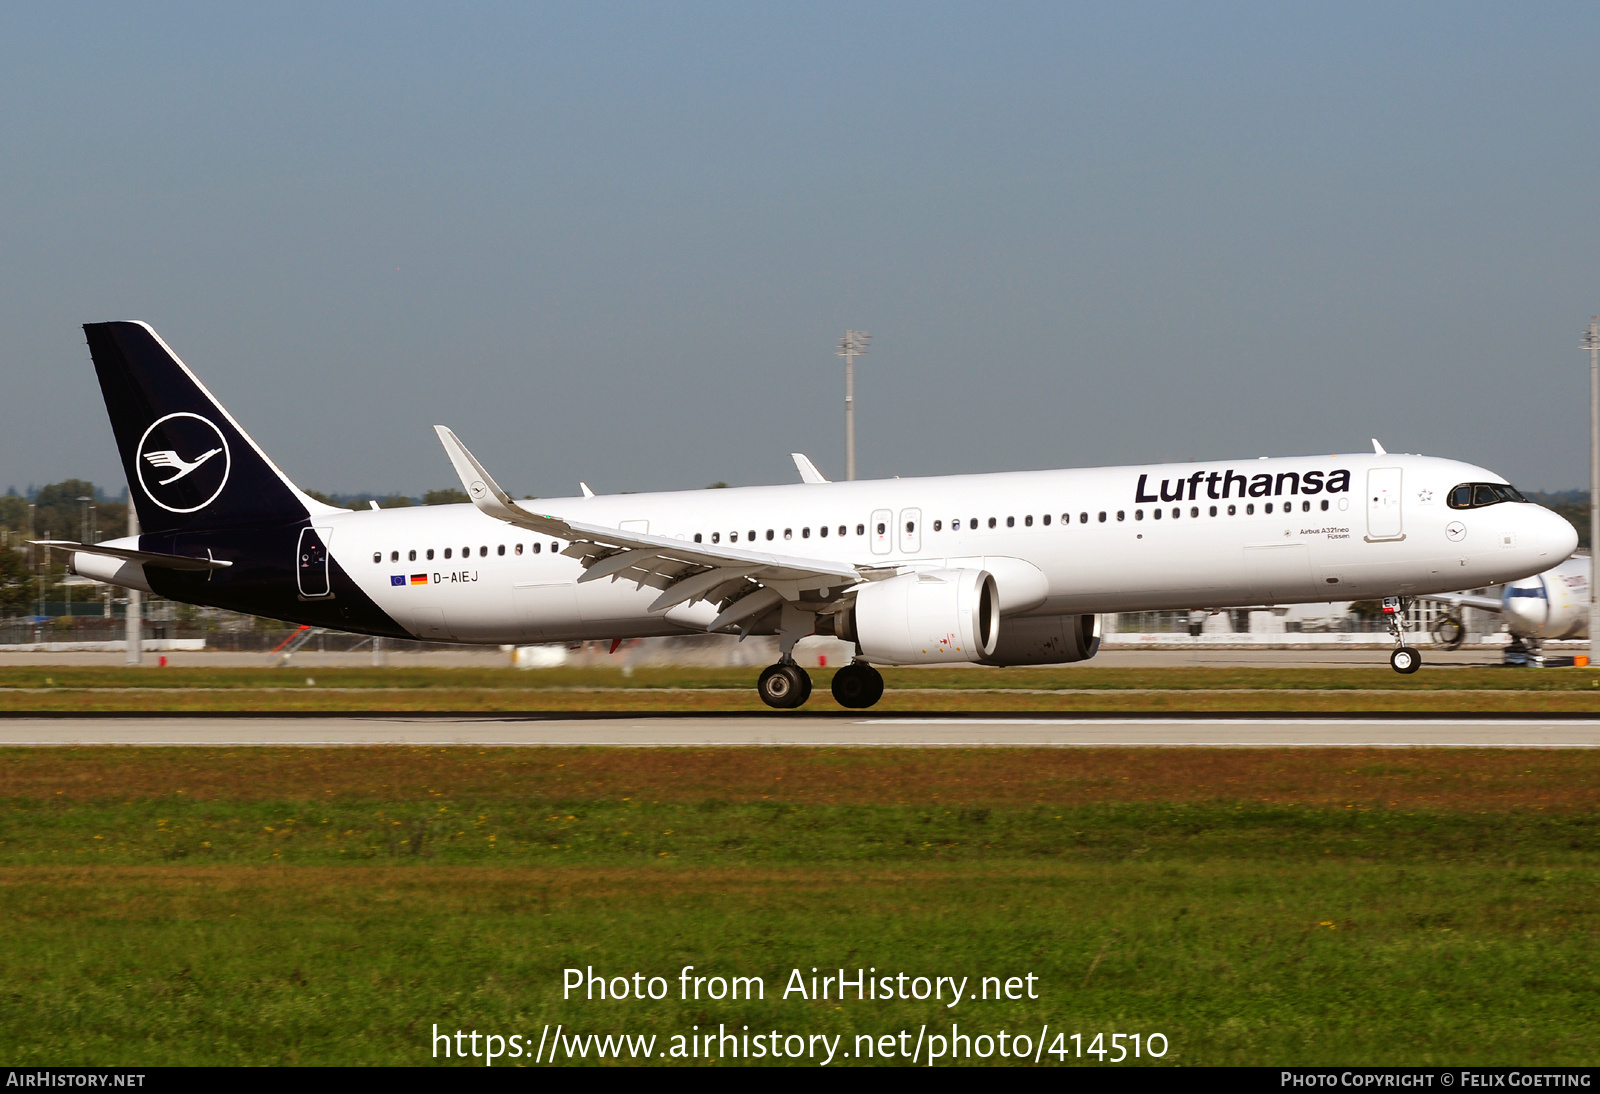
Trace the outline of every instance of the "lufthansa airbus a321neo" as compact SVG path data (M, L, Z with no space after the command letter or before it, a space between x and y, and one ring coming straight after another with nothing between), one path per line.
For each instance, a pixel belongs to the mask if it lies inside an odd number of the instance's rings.
M774 708L799 707L812 687L791 651L808 634L833 635L854 644L857 658L834 675L832 693L845 707L868 708L883 694L879 666L969 662L1005 666L1067 663L1096 655L1099 613L1385 598L1396 609L1411 597L1515 581L1561 563L1577 546L1574 527L1483 468L1441 458L1374 453L829 483L801 456L802 484L514 501L447 427L435 428L472 504L350 511L318 503L290 481L147 324L109 321L84 327L141 525L141 535L91 545L58 541L78 575L187 602L372 635L483 644L538 644L714 632L779 636L780 660L760 673L758 692ZM1421 665L1395 611L1391 664L1402 673Z

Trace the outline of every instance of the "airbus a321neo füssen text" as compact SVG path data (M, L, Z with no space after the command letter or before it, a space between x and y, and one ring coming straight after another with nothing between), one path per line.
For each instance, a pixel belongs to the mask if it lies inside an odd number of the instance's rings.
M1547 570L1576 547L1573 527L1482 468L1438 458L1377 453L828 483L801 458L805 482L796 485L514 501L447 428L436 430L473 504L351 511L320 504L291 483L149 326L133 321L84 327L142 527L141 535L92 545L59 542L79 575L184 601L365 634L485 644L570 642L707 632L779 635L780 661L760 674L758 693L772 707L799 707L810 694L810 679L791 657L798 639L831 634L854 644L858 659L835 674L832 693L846 707L869 707L883 692L877 665L1066 663L1096 655L1099 613L1418 596L1509 581ZM1403 673L1421 664L1396 615L1392 664Z

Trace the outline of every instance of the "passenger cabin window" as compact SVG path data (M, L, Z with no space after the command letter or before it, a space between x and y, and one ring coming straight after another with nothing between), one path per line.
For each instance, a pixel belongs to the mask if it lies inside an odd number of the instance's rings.
M876 526L876 534L880 536L886 534L886 525L880 521Z
M1326 498L1320 501L1320 507L1322 511L1327 511L1329 508L1329 502Z
M443 552L443 557L446 559L450 559L452 556L452 548L446 548Z
M539 554L542 549L542 544L539 542L534 542L531 546L531 552L534 554Z
M1254 515L1255 507L1253 503L1248 503L1245 508L1246 515Z
M839 525L837 530L837 534L839 537L843 537L847 535L847 526L843 525Z
M942 530L942 520L936 519L933 523L933 529L936 533Z
M1526 498L1512 486L1505 484L1480 483L1458 485L1451 490L1447 499L1448 507L1455 509L1467 509L1483 507L1504 502L1527 502Z
M915 525L914 522L907 522L905 526L905 531L908 535L914 533L915 529Z
M865 535L865 524L856 524L856 535L861 536Z
M811 530L809 526L802 527L802 538L806 539L810 538ZM786 533L786 538L790 538L787 535Z
M712 533L711 543L716 544L720 542L720 533ZM736 541L737 533L732 533L733 541Z
M1006 525L1009 529L1015 527L1015 518L1009 515L1006 519Z
M1134 517L1136 521L1144 520L1144 512L1141 508L1134 511ZM1157 510L1157 514L1159 517L1159 510ZM1119 519L1121 519L1121 515L1119 512Z
M1190 514L1192 518L1198 518L1199 514L1199 507L1191 507ZM1215 511L1213 507L1212 515L1215 515Z
M391 562L399 562L399 552L394 550L391 554Z
M375 552L373 556L374 564L379 564L382 560L382 552Z
M1119 522L1125 520L1125 511L1117 511L1116 518Z
M793 533L791 528L785 528L783 536L784 540L791 540L793 537Z
M1104 511L1100 511L1098 515L1098 521L1104 523L1107 519L1107 513Z
M992 529L996 528L997 524L997 518L992 517L988 519L988 527Z
M1080 513L1079 522L1082 523L1088 523L1088 513ZM1101 513L1099 518L1102 523L1105 519L1105 514ZM1066 516L1064 513L1063 519L1065 522Z
M506 552L506 547L502 544L497 547L497 554L500 556L504 556Z
M520 542L515 545L514 552L517 556L521 556L524 552L524 545ZM699 537L696 536L697 542Z
M1236 506L1232 504L1227 506L1227 515L1231 516L1236 515Z
M701 533L696 533L693 538L694 543L701 543L703 542Z
M1218 514L1218 506L1209 506L1209 515L1212 517L1216 517Z
M1273 503L1269 502L1264 504L1264 513L1269 514L1273 513Z
M829 534L829 526L819 526L819 536L826 538Z
M427 560L433 560L435 556L435 552L434 549L427 549L426 552L426 556L425 556Z
M774 530L770 528L766 530L766 539L769 541L773 540L775 536Z
M1051 515L1046 514L1041 517L1041 519L1043 526L1049 526L1051 523Z

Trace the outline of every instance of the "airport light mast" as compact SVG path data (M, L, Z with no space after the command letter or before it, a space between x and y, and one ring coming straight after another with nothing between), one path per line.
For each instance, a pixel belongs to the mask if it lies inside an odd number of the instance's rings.
M853 371L855 357L865 354L870 334L862 331L847 330L842 338L836 355L845 359L847 364L845 409L846 415L846 481L854 481L856 477L856 456L854 414Z
M1590 471L1590 555L1591 559L1589 632L1591 666L1595 666L1596 643L1600 634L1600 599L1597 599L1595 562L1600 544L1600 317L1593 316L1583 336L1581 345L1590 355L1591 466Z

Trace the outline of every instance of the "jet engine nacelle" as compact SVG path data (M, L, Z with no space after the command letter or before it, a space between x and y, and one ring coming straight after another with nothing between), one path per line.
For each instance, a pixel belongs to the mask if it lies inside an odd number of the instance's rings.
M1008 617L994 651L981 659L983 664L998 666L1052 665L1087 660L1098 652L1101 641L1100 617L1096 615L1057 615L1032 617Z
M907 665L981 661L994 652L999 635L998 595L995 580L986 570L943 569L912 573L862 586L840 636L856 641L864 659L873 663Z

